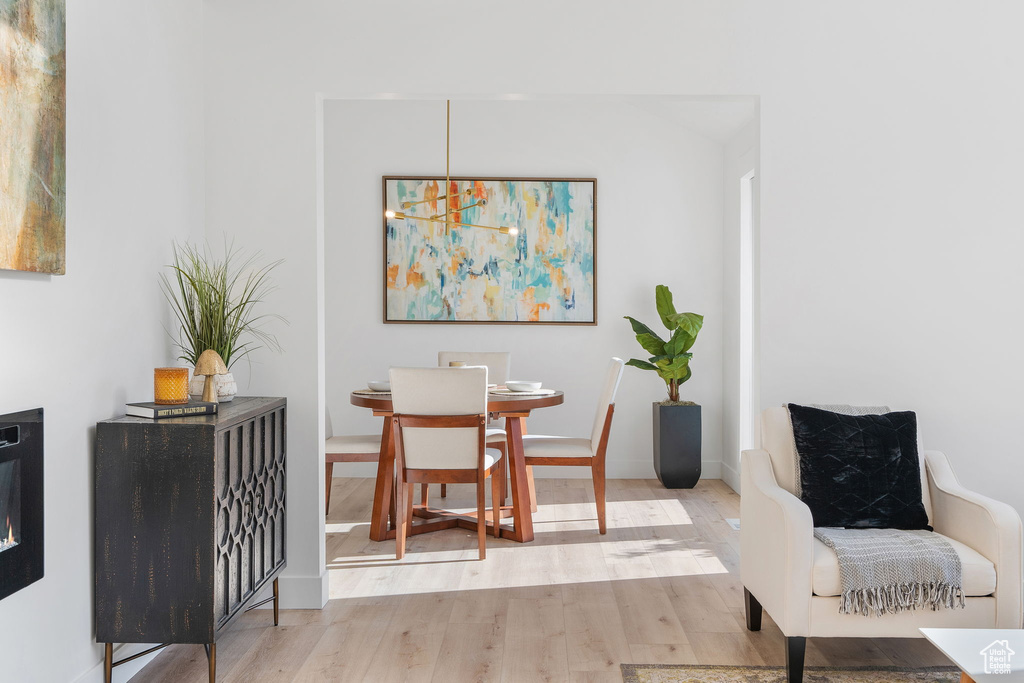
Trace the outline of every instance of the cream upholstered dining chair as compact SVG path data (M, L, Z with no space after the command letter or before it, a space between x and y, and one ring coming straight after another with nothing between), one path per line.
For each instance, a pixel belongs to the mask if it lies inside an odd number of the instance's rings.
M613 357L608 364L590 438L577 438L557 436L533 435L523 435L523 442L532 506L536 509L535 487L533 481L532 466L586 466L592 468L592 474L600 534L606 534L605 495L605 464L607 447L614 409L614 400L624 367L624 361Z
M381 434L359 435L334 435L332 421L329 411L325 411L326 438L325 443L325 515L329 513L333 475L333 470L335 462L378 462L381 442Z
M746 603L747 628L752 631L760 630L762 610L766 610L787 638L786 659L789 682L801 682L806 637L857 637L874 638L921 637L920 627L1020 629L1022 618L1022 528L1020 517L1012 507L967 490L958 481L943 452L918 450L921 463L922 501L934 531L947 538L961 559L965 609L915 610L875 617L840 613L840 570L836 553L814 537L811 509L797 496L798 460L788 408L779 407L766 409L761 416L762 449L743 451L741 462L741 493L740 568Z
M449 367L449 362L463 362L468 366L483 366L488 368L488 380L489 384L504 385L509 378L511 370L511 352L479 352L439 351L438 356L438 367ZM506 432L501 425L502 421L489 421L486 437L489 447L498 449L504 457L506 453ZM421 502L426 506L428 499L428 487L423 485L421 495ZM440 497L445 497L447 493L447 484L440 484ZM505 486L503 482L502 489L504 498Z
M495 536L500 533L500 494L498 487L503 478L504 459L498 450L487 448L485 438L487 415L487 369L483 367L462 368L391 368L390 375L394 415L396 463L396 554L399 560L404 556L406 539L412 523L412 486L416 483L475 483L477 487L477 527L480 560L486 557L485 537L486 533L485 479L492 474L492 507Z

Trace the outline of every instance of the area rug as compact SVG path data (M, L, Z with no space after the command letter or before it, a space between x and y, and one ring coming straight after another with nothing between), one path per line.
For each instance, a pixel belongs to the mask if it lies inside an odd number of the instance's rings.
M753 666L670 665L648 664L621 664L624 683L786 683L785 667ZM952 667L935 667L914 669L894 667L804 667L804 683L957 683L960 679L959 669Z

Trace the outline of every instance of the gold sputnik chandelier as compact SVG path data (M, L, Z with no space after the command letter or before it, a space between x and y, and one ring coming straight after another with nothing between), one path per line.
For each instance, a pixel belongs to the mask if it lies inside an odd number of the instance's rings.
M501 226L497 227L475 224L454 220L454 215L472 208L486 205L486 199L480 199L475 203L451 208L449 204L449 197L452 193L450 170L450 144L451 102L447 99L446 142L446 172L445 195L414 202L408 201L401 203L401 211L396 211L389 208L385 212L386 218L410 221L422 221L444 224L446 237L450 232L452 228L473 228L497 231L502 234L514 236L520 231L514 226ZM444 200L444 213L427 216L412 215L409 211L420 205L435 202L439 200ZM473 192L471 188L455 193L453 197L471 199Z

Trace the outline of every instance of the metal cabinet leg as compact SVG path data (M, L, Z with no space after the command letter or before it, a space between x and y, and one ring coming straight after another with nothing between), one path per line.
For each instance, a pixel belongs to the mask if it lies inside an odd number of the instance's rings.
M274 625L279 626L279 589L278 580L276 577L273 582L273 605Z
M215 683L216 677L216 643L211 643L207 645L204 645L208 657L209 675L209 683Z

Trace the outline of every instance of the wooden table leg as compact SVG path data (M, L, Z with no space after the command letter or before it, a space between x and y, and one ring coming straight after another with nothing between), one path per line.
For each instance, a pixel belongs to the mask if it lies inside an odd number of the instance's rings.
M960 683L975 683L974 679L973 679L965 672L961 672Z
M104 679L105 683L112 683L113 656L112 652L113 648L113 643L105 643L104 668Z
M394 485L394 462L393 417L389 415L384 417L384 423L381 440L381 451L376 479L369 537L375 541L383 541L387 539L389 512L392 508L392 492Z
M509 459L509 469L511 476L511 487L514 527L514 539L520 542L531 542L534 538L530 494L522 439L524 417L507 417L506 421L507 439L507 447Z

